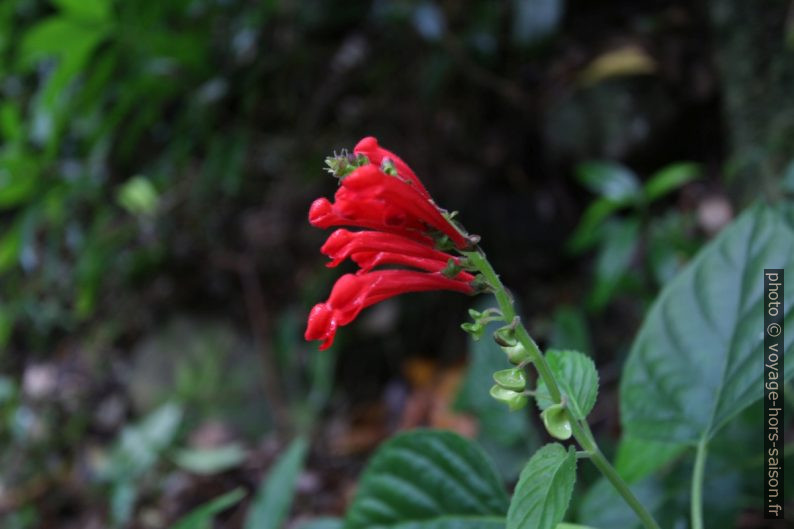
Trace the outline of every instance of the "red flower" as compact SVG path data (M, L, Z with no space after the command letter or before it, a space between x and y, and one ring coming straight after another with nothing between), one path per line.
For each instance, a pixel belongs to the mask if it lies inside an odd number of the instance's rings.
M362 252L351 255L351 258L360 268L357 274L365 273L380 265L402 265L416 268L430 272L441 272L448 266L448 261L441 261L422 257L399 254L388 252ZM476 278L467 271L461 271L453 278L460 281L471 282Z
M321 249L322 253L333 260L326 266L333 268L349 257L361 267L359 274L367 272L376 266L387 264L398 264L417 268L431 272L440 272L446 268L450 260L459 265L459 259L447 253L440 251L420 242L392 233L369 231L351 232L344 229L338 229L331 234ZM475 277L466 272L460 272L455 278L466 281L472 281Z
M401 159L392 152L380 147L376 138L370 136L360 140L354 149L354 154L363 154L369 159L370 163L380 167L384 160L390 160L394 165L399 176L414 187L421 195L427 199L431 198L425 187L408 165Z
M321 351L332 345L337 328L346 325L355 319L361 310L371 305L402 293L435 290L451 290L469 294L473 293L473 289L467 282L447 278L438 274L401 270L384 270L371 272L361 275L345 274L337 280L327 301L314 306L309 315L305 336L305 340L322 340Z
M342 180L342 187L337 193L335 198L343 215L347 212L351 214L365 208L379 208L386 204L391 207L384 213L389 213L402 223L419 222L436 229L449 237L458 248L463 249L470 245L469 240L448 220L444 217L438 208L431 200L420 193L416 187L385 173L376 165L366 165L359 168ZM387 223L397 221L384 214L384 219Z
M326 349L332 344L337 328L353 321L364 308L402 293L432 290L450 290L470 294L475 291L471 284L476 277L462 269L453 278L443 274L451 262L461 266L461 259L435 248L438 233L444 234L459 249L470 248L471 242L437 207L413 171L396 155L378 146L376 139L369 137L360 141L353 152L360 157L349 174L339 172L341 184L332 203L323 197L314 201L309 212L309 221L315 227L349 226L369 229L356 232L340 229L332 232L321 251L332 260L327 266L334 267L349 258L361 267L357 274L345 274L337 280L327 301L316 305L310 312L305 336L306 340L323 340L320 349ZM380 265L397 265L419 270L372 270Z
M340 188L337 192L337 204L333 204L325 198L316 199L311 205L309 213L310 225L321 228L327 228L335 226L345 226L366 228L394 233L398 233L411 238L424 241L428 244L433 244L432 238L422 234L424 227L418 222L411 222L405 217L404 213L387 204L377 207L372 207L368 204L363 204L359 209L354 209L355 203L354 199L343 199L346 215L340 211L339 202L339 194L344 195L344 188Z
M387 231L413 236L426 232L431 227L448 236L458 248L463 249L470 246L470 242L451 221L447 220L430 198L424 188L410 169L405 167L414 180L401 178L398 167L398 177L393 176L384 172L379 165L370 163L357 168L350 174L342 179L333 204L325 199L318 199L312 205L309 216L310 223L316 227L347 226L362 227Z

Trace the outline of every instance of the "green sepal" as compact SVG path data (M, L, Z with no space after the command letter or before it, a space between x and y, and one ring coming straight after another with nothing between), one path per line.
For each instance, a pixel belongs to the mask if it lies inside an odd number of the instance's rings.
M541 415L544 425L551 436L560 440L568 440L572 435L572 427L570 422L570 418L565 408L562 404L555 404L542 412Z
M515 336L515 331L513 325L506 325L496 330L493 334L493 339L503 350L507 355L509 361L515 365L526 364L531 360L531 356L524 346L519 342Z
M484 332L485 328L481 323L477 322L467 322L462 324L461 325L461 329L465 332L469 333L475 341L479 340Z
M462 270L462 268L454 259L450 258L447 263L444 269L440 270L443 276L451 279L458 275ZM476 320L479 318L472 318Z
M474 309L470 308L468 311L469 316L475 321L479 319L483 316L483 313Z
M508 359L512 364L517 365L523 364L529 362L531 358L530 354L522 344L517 342L515 345L507 347L502 347L503 351L507 354Z
M508 325L498 328L493 334L493 338L496 343L502 347L509 347L514 346L519 343L515 336L514 328Z
M518 392L524 391L526 387L526 375L523 369L515 368L509 368L493 373L493 378L497 385L505 389Z
M391 159L384 158L381 163L381 171L391 176L398 177L398 172L394 163Z
M498 385L494 385L490 390L490 394L493 398L506 404L511 411L516 411L525 407L528 402L527 396L504 388Z

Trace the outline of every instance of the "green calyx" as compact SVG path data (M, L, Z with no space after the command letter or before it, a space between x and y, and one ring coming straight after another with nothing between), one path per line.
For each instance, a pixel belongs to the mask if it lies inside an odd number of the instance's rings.
M381 171L391 176L397 177L399 176L398 172L394 163L391 159L384 158L381 163Z
M570 418L563 404L559 403L549 407L540 414L545 427L551 436L560 440L568 440L572 435L572 427L570 422Z
M450 258L447 263L444 269L440 273L445 277L449 278L453 278L459 274L462 271L462 267L454 259Z
M527 381L525 371L519 368L509 368L493 373L493 378L497 385L502 388L516 392L521 392L525 390Z
M493 307L481 312L470 308L468 312L473 321L461 324L461 329L470 334L475 341L479 340L485 332L486 327L490 322L502 319L501 312ZM459 273L461 269L460 264L450 259L445 270L441 272L448 277L453 277ZM448 275L450 273L453 275Z
M531 356L524 346L519 342L515 336L514 330L512 326L508 325L495 331L493 337L496 342L506 354L511 364L518 365L525 365L531 361Z
M326 157L325 162L326 167L325 170L337 178L341 180L350 174L358 168L369 163L368 158L362 154L356 154L350 153L344 148L339 155L335 153L333 156Z
M478 341L482 336L484 332L485 328L481 323L477 322L468 322L461 324L461 329L465 332L469 333L475 341Z
M524 364L528 363L531 359L529 352L526 349L521 343L516 343L515 345L507 347L502 347L503 351L507 354L508 359L512 364L517 365Z
M493 398L506 404L511 411L516 411L525 407L528 403L528 399L526 395L504 388L497 384L490 389L490 394Z

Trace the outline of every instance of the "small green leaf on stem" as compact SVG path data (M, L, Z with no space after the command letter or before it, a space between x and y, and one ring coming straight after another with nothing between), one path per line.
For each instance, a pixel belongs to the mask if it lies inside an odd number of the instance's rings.
M551 370L563 394L567 400L567 405L574 419L583 420L592 409L597 399L599 378L594 364L591 358L581 352L570 350L548 350L545 356ZM549 395L548 390L543 380L538 380L537 403L540 409L544 410L555 404Z
M554 529L562 519L568 507L576 478L576 452L572 446L567 451L561 444L553 443L544 446L535 453L523 469L508 511L506 529Z

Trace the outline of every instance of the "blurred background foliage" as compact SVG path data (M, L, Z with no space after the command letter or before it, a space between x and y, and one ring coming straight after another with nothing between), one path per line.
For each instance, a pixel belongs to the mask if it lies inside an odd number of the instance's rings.
M584 0L439 1L381 0L338 2L280 0L6 0L0 4L0 511L3 527L171 527L207 527L214 516L218 527L271 527L342 513L367 453L392 432L420 425L451 428L479 439L509 480L542 438L529 415L507 414L488 398L483 376L503 361L488 343L469 344L458 326L470 301L447 295L416 295L377 306L339 336L334 351L319 354L301 339L307 308L327 295L333 278L318 250L324 236L304 220L311 200L335 189L322 170L322 157L371 134L412 164L441 205L458 210L468 229L483 236L484 246L519 300L537 338L548 346L579 348L596 358L604 388L593 417L606 445L618 436L615 387L628 344L651 299L696 250L751 200L794 193L794 60L794 13L789 2ZM300 501L281 497L266 478L294 484ZM607 505L594 487L580 508ZM740 475L729 493L746 498Z

